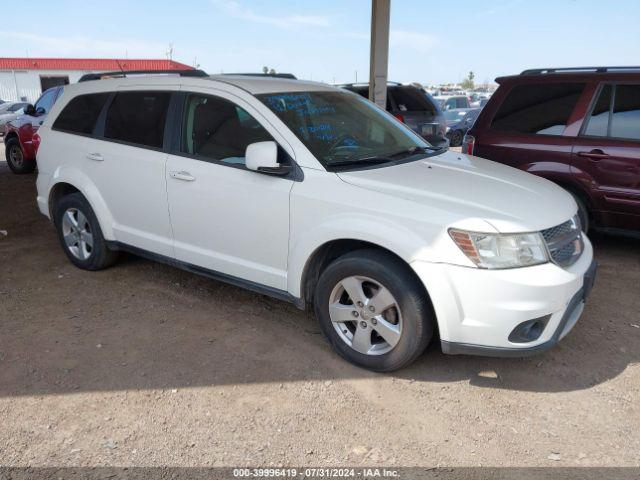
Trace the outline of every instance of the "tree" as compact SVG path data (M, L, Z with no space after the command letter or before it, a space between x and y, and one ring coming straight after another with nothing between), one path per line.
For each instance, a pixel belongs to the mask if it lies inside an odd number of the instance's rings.
M475 75L473 71L470 71L468 75L461 83L461 85L464 89L471 90L475 87L474 82Z

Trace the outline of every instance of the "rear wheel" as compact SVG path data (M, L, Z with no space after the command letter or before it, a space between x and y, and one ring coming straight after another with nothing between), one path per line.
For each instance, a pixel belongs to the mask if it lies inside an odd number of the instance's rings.
M314 302L315 311L322 330L335 350L348 361L373 371L392 371L404 367L416 359L425 349L434 333L435 321L426 294L415 275L400 260L389 254L375 250L359 250L338 258L323 271L316 287Z
M5 156L9 167L14 174L21 174L32 173L35 169L36 164L35 161L25 159L19 142L16 138L12 138L6 142Z
M456 130L451 134L450 146L455 147L461 146L462 144L463 138L463 134L460 130Z
M108 248L93 210L83 195L79 193L75 193L62 197L56 206L54 219L61 245L70 261L79 268L87 270L98 270L108 267L116 261L118 254Z

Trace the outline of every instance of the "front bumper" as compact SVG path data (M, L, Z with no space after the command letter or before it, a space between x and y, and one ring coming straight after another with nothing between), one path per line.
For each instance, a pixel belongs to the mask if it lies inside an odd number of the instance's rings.
M472 354L490 356L512 356L519 357L534 354L551 348L571 330L579 318L594 281L597 266L593 259L593 251L590 243L585 236L585 248L583 254L575 264L565 269L552 263L524 268L500 270L489 270L442 264L414 262L412 266L427 288L437 317L443 353L451 354ZM544 317L549 319L538 338L529 342L516 343L509 340L510 333L523 322Z

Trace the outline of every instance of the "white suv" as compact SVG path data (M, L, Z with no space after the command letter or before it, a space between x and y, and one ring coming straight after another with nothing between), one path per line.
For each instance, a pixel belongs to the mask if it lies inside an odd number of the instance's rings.
M591 244L580 229L573 197L547 180L490 161L435 149L397 120L357 94L318 83L286 79L243 76L144 76L85 81L67 87L40 130L38 201L41 212L53 220L63 248L72 263L86 270L102 269L114 263L118 251L129 251L291 302L302 308L312 304L322 329L336 351L351 362L376 371L389 371L405 366L419 356L438 330L443 352L522 356L549 348L570 331L580 315L596 271Z

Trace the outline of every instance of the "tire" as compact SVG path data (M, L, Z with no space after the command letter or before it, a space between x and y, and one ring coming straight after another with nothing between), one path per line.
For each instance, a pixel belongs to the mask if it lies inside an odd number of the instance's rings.
M36 161L25 159L19 142L17 138L12 138L6 142L5 149L5 156L9 167L14 174L26 174L34 172L36 165Z
M584 201L576 194L570 191L568 192L572 195L578 206L578 215L580 219L583 233L588 233L590 228L590 214L588 209Z
M85 197L79 193L75 193L64 196L60 199L55 207L54 220L60 243L65 253L71 262L80 269L93 271L110 267L117 259L119 253L109 249L103 236L97 219L91 207Z
M462 145L463 137L462 131L456 130L452 133L450 143L451 148L452 147L457 147Z
M323 332L336 352L353 364L378 372L389 372L405 367L423 353L433 335L435 327L435 318L425 291L411 270L400 260L388 253L371 249L353 251L338 258L322 272L315 289L314 302L315 313ZM362 299L362 305L352 300L347 288ZM393 303L390 309L375 308Z

